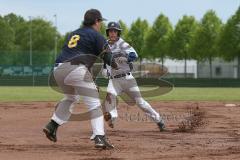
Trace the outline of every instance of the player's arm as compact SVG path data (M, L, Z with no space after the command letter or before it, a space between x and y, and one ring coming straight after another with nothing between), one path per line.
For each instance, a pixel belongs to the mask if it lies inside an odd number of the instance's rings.
M101 57L103 53L104 52L105 52L107 41L103 36L98 33L96 35L96 53L97 51L96 55Z
M138 55L134 48L127 43L126 42L123 44L123 48L124 48L127 55L128 62L132 62L136 60L137 60L138 56Z
M96 35L96 44L97 56L101 56L100 57L103 61L105 65L108 64L109 66L112 58L110 48L109 48L107 40L101 35L98 32Z
M129 52L128 55L128 62L132 62L137 60L138 56L136 52Z
M104 64L106 64L113 67L115 66L114 62L111 60L113 60L112 58L112 54L107 41L103 36L98 33L96 35L96 42L97 40L96 44L97 56L101 56L99 57L103 60Z

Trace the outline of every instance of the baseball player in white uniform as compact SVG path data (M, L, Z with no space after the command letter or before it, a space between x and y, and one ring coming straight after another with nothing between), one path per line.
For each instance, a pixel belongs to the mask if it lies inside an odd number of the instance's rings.
M114 22L110 22L107 27L106 31L107 37L108 35L109 41L108 39L109 48L112 54L112 59L117 65L116 69L106 64L105 63L102 72L104 76L109 78L109 81L107 89L107 95L103 105L104 117L107 122L112 129L116 120L118 116L117 109L117 96L124 92L136 103L138 107L142 109L145 113L148 116L156 123L161 131L165 129L164 121L159 114L159 113L154 110L149 103L145 101L141 95L139 88L136 81L131 72L132 68L132 62L136 60L138 56L136 52L133 47L132 47L127 43L120 37L121 33L121 28L119 23Z

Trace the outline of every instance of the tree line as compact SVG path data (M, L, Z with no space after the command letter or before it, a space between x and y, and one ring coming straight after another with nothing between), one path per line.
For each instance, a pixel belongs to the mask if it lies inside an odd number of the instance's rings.
M186 60L193 59L199 61L208 61L210 68L210 77L212 74L212 60L217 56L229 61L236 58L238 61L238 74L240 77L240 6L237 11L228 19L226 23L223 23L213 10L210 10L205 13L201 20L197 20L192 16L185 15L179 20L175 26L171 24L167 16L161 13L155 20L151 26L147 20L143 20L139 18L132 23L129 27L121 20L119 20L123 30L122 33L122 37L134 47L140 56L140 59L145 58L152 59L159 58L161 63L163 64L165 59L167 58L185 61L185 72L187 67ZM31 47L32 53L32 65L48 65L53 63L55 58L55 52L59 53L69 33L62 35L58 32L56 27L51 22L39 17L30 20L26 20L22 17L12 13L4 16L0 16L0 56L2 60L1 64L18 65L29 65L29 53ZM106 36L105 32L106 24L102 24L101 33ZM57 47L55 50L55 45L57 42ZM30 36L32 37L30 41Z

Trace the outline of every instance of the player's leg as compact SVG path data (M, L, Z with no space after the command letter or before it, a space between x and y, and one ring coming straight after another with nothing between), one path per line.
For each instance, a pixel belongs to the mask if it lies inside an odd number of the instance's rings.
M78 100L76 99L78 99L76 95L68 95L66 94L62 100L57 104L56 109L51 119L51 120L46 126L43 130L46 135L48 139L54 142L58 141L57 140L57 128L61 125L67 122L71 115L70 109L71 109Z
M77 95L75 95L65 94L63 99L57 104L56 109L51 119L58 123L60 125L61 125L67 122L69 119L71 115L71 110L74 106L79 100L79 96Z
M117 96L114 95L110 93L107 93L106 98L103 103L103 105L105 109L104 116L105 121L107 121L109 126L109 127L114 128L114 123L115 123L118 116L117 105Z
M65 65L59 67L54 70L54 76L57 83L59 87L60 87L64 94L64 98L56 105L55 110L51 119L49 123L45 126L43 130L46 135L47 138L52 141L55 142L57 141L57 128L61 125L67 122L70 116L71 116L70 109L70 108L74 106L74 104L78 101L79 97L79 96L75 94L75 90L74 87L66 85L64 82L65 77L75 68L66 67L66 64L63 64Z
M136 103L140 109L141 108L145 113L145 114L149 116L158 126L161 132L162 131L163 131L165 127L165 125L164 121L161 116L160 116L158 112L157 112L152 108L150 104L141 97L137 97L139 98L135 98L136 102Z
M107 121L109 126L112 128L114 127L114 123L115 123L118 116L117 107L118 103L117 99L117 95L119 95L122 90L118 82L118 80L110 79L108 85L107 90L107 94L105 100L103 101L103 105L104 117L105 121Z
M129 81L125 84L127 85L128 83L127 89L124 91L133 99L134 99L138 107L145 112L146 115L149 116L159 127L161 132L162 131L163 131L165 126L164 123L164 121L158 112L156 112L148 102L144 100L142 96L141 95L140 90L137 84L135 79L134 78L132 79L126 80Z
M88 113L86 115L85 119L87 119L91 121L91 125L93 133L92 138L94 139L95 143L95 147L100 148L104 148L108 147L109 148L114 148L111 144L107 142L105 138L104 125L103 114L101 108L101 103L99 97L98 91L96 86L92 79L91 75L88 70L87 68L80 68L77 70L78 74L76 74L70 79L74 79L74 82L70 83L67 84L72 85L74 85L77 93L83 97L84 104L86 105L88 109ZM82 79L78 77L82 75L82 74L86 75ZM78 117L80 118L79 121L82 117Z
M57 127L62 124L69 120L69 117L70 119L72 114L71 114L70 110L72 106L76 101L76 99L69 97L69 94L76 96L80 95L89 96L89 101L94 101L90 98L96 99L98 100L96 100L98 104L98 108L100 108L100 101L98 98L98 94L96 90L96 87L93 82L89 73L88 75L88 69L83 65L75 66L68 64L63 64L65 65L58 68L54 71L54 75L57 82L65 94L65 99L63 100L57 105L56 110L53 116L51 121L49 123L44 129L44 131L47 137L51 140L56 141L55 138ZM108 143L105 139L104 132L103 120L103 116L101 112L100 113L101 109L97 110L97 112L99 115L96 120L91 121L92 126L93 130L96 134L102 134L96 136L96 147L106 148L107 147L112 148L113 146ZM89 106L93 106L94 102L93 103ZM95 109L91 108L90 111ZM88 117L88 120L92 118ZM93 88L92 86L94 86L94 90ZM83 82L88 81L85 83ZM88 115L91 115L91 111L90 114ZM46 129L51 128L48 130ZM85 101L86 103L86 98Z

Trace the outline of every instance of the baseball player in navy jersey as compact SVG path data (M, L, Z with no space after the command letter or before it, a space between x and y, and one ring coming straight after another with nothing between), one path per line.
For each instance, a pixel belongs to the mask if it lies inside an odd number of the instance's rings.
M93 80L91 75L90 70L97 58L102 52L106 41L105 39L99 32L101 24L104 19L99 11L95 9L90 9L85 13L84 18L83 27L72 32L68 38L62 49L61 54L57 57L56 62L53 73L54 73L54 77L58 85L64 94L64 98L57 104L56 109L51 118L50 122L44 127L43 131L48 139L54 142L58 141L57 140L57 130L59 126L69 121L72 115L71 110L78 101L81 95L85 104L88 108L93 134L92 136L94 140L96 148L114 148L107 140L105 135L104 126L104 121L103 114L101 108L101 104L96 86ZM111 65L110 63L107 64Z
M113 128L117 117L118 117L117 108L117 96L124 92L128 94L134 100L138 107L142 109L158 126L161 132L165 127L164 122L159 113L154 110L149 103L145 101L142 97L136 81L131 72L132 68L132 62L136 60L138 56L136 52L133 47L132 47L127 43L120 37L121 33L121 28L118 22L110 22L107 27L106 32L109 39L108 42L112 55L112 60L118 65L114 67L104 64L102 72L104 76L109 78L109 82L107 88L107 94L106 99L103 105L104 115L105 120L108 122L109 126Z

